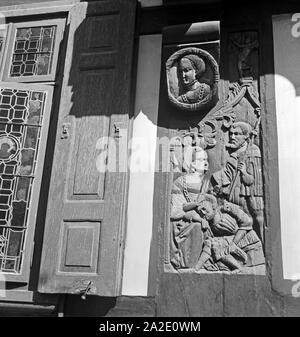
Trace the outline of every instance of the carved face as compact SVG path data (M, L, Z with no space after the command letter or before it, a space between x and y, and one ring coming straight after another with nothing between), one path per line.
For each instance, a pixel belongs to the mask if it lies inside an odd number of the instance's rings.
M203 150L201 151L196 151L193 156L193 159L190 166L190 171L193 172L197 172L200 174L204 174L208 169L208 158L207 153Z
M196 71L193 66L190 60L186 58L182 58L180 62L180 68L182 75L182 79L184 84L187 85L191 84L192 82L196 80Z
M245 135L242 130L241 127L232 127L229 132L229 143L231 146L231 148L238 149L244 145L247 140L249 136L247 134Z
M215 214L215 210L214 210L212 205L209 201L205 200L201 202L197 209L200 215L208 221L210 221L214 218Z

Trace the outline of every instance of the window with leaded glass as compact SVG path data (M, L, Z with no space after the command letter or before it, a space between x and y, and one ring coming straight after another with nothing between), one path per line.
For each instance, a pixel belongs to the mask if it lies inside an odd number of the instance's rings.
M39 189L39 167L42 163L44 149L42 143L45 136L49 118L49 104L51 100L51 88L34 85L23 85L19 84L14 86L2 83L0 87L0 271L17 274L21 272L22 263L26 252L26 238L28 247L30 247L30 241L27 234L28 228L34 220L35 209L34 198Z
M59 47L62 39L64 20L60 19L16 23L8 23L3 30L0 30L0 75L2 80L0 84L0 273L5 273L7 281L28 281L29 274L40 188L49 122L51 110L53 85L56 80L56 69Z
M62 38L64 20L60 19L55 20L39 21L25 23L16 23L11 25L7 39L7 55L4 66L4 72L3 77L5 81L25 82L46 81L55 81L55 76L59 45Z

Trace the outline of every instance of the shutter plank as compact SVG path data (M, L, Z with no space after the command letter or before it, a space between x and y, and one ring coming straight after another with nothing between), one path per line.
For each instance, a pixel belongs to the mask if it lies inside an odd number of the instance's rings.
M39 285L39 292L56 293L80 293L89 285L89 293L105 296L115 296L119 294L120 276L123 238L124 208L127 174L123 172L98 172L97 161L101 152L97 145L100 138L115 136L115 124L127 130L129 118L130 88L136 1L114 0L97 3L85 4L77 4L71 14L70 34L65 71L67 75L64 79L57 134L46 219ZM108 162L114 161L115 149L113 144L108 143ZM62 126L68 127L68 138L61 137ZM127 159L126 154L122 159L125 163ZM120 29L126 23L126 30Z

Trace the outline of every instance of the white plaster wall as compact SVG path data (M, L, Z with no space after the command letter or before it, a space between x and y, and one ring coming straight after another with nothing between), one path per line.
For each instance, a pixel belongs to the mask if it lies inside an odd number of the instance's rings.
M273 16L274 52L275 74L275 91L278 140L279 170L280 206L283 265L284 279L300 279L300 34L297 34L297 21L292 21L298 18L292 14L289 15Z
M139 47L135 110L135 119L133 125L133 132L131 146L132 152L130 158L130 175L128 200L127 229L125 245L122 290L122 295L135 296L147 296L149 260L153 221L153 202L156 141L159 93L160 79L161 55L161 35L140 36Z

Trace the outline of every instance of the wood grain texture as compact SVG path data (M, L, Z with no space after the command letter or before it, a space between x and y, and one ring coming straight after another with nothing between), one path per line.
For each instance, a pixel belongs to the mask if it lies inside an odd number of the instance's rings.
M62 250L60 255L61 259L59 265L59 271L64 272L76 272L97 273L97 265L101 224L96 222L69 222L64 223L62 227L61 239Z
M1 0L0 5L1 6L13 6L26 4L26 5L30 4L39 3L54 3L58 1L56 0Z
M158 316L191 317L222 315L223 305L223 277L219 274L211 275L180 272L176 273L168 269L170 266L168 250L169 244L168 240L170 231L170 201L171 189L174 178L172 172L158 172L155 176L154 213L154 232L153 241L158 245L151 250L151 260L153 264L150 270L150 278L149 295L156 291L157 309ZM167 100L166 89L166 80L165 63L169 56L180 48L172 43L176 42L179 43L175 33L172 32L172 28L184 38L184 45L180 45L181 48L193 46L196 40L195 36L184 35L188 30L190 26L177 26L163 30L167 34L171 36L162 38L164 42L162 60L160 94L158 125L158 138L165 137L171 138L177 135L178 130L182 130L188 127L188 125L196 125L204 116L200 114L190 114L174 109ZM199 39L206 42L205 47L201 44L201 48L206 48L214 57L217 61L219 58L219 48L218 43L209 42L210 38L216 39L217 33L208 29ZM199 28L198 35L204 31ZM215 25L212 30L218 30Z
M272 291L271 287L265 276L251 275L224 275L224 302L223 315L226 317L277 317L283 315L284 301L282 297Z
M238 7L234 10L229 6L224 10L221 22L221 62L223 66L221 72L221 79L224 83L224 93L227 89L227 81L231 80L237 77L235 69L228 67L229 56L227 52L228 42L228 34L234 32L253 30L258 33L260 52L256 54L259 64L257 79L258 86L260 93L262 117L261 144L262 148L264 180L266 229L265 230L265 252L267 263L267 275L231 275L203 274L199 275L187 274L171 274L163 270L162 265L166 258L164 248L164 232L168 217L167 212L168 176L161 174L156 174L156 187L154 200L156 217L154 226L158 226L153 238L156 250L152 248L152 265L149 292L156 291L157 309L158 315L169 316L191 316L195 314L209 316L285 316L298 315L299 301L293 299L278 292L279 281L282 276L281 255L280 226L278 191L277 142L274 89L274 80L271 9L262 4L258 6ZM166 105L161 99L159 121L164 126L158 128L158 136L168 135L171 117L166 108ZM284 10L277 4L272 10L277 13ZM161 91L165 82L163 71ZM237 17L236 10L240 13Z
M9 303L1 303L0 308L0 313L1 317L53 317L57 316L57 309L55 305L39 305L27 304L21 303L23 304Z
M212 277L211 275L199 275L184 273L173 274L169 273L165 273L161 276L157 298L157 315L160 317L198 317L223 316L223 275L219 274Z
M54 293L77 293L77 282L91 282L94 289L93 293L104 296L114 296L119 293L120 273L122 262L124 222L124 210L126 199L126 190L127 172L99 172L97 168L97 159L101 152L97 146L99 139L115 135L115 123L127 133L130 107L130 90L135 18L135 1L121 1L105 1L77 4L71 13L70 35L67 53L66 76L63 85L63 90L59 116L57 139L53 165L53 169L45 231L39 291ZM127 159L125 147L124 156L114 157L116 153L113 145L108 144L107 160L126 166ZM76 266L64 266L65 260L72 261L70 254L76 253L76 248L81 247L85 256L84 261L74 256ZM69 240L63 229L67 222L73 228L80 225L80 230ZM92 243L89 248L81 243L82 236L92 225L93 229L89 234ZM69 137L62 139L60 133L63 125L68 125ZM89 266L79 266L81 262L86 263L91 252ZM119 32L118 25L126 25L127 29ZM56 268L63 265L61 272Z

